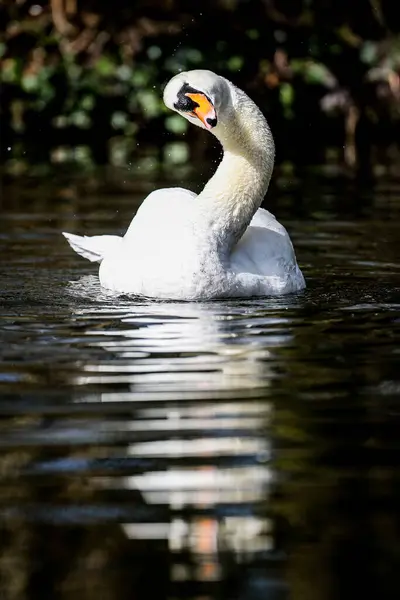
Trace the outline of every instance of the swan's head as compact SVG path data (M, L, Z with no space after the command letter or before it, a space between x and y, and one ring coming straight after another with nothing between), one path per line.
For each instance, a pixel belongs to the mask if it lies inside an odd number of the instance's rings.
M164 102L167 107L179 113L192 123L207 130L212 130L226 118L232 105L231 86L227 80L210 71L204 70L193 70L180 73L171 79L164 90Z

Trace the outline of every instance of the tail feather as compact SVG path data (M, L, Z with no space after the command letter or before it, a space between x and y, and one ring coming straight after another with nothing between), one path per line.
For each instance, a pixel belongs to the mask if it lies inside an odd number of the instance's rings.
M61 232L75 252L92 262L101 262L106 255L115 251L121 243L122 239L121 237L109 235L91 236L79 236L71 233Z

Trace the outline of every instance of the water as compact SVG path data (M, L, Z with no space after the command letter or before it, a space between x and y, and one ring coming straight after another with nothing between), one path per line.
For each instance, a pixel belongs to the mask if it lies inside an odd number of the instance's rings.
M127 600L145 598L316 600L361 598L369 592L381 600L400 597L399 569L400 427L400 184L389 180L365 192L339 181L312 180L300 186L281 181L272 192L269 205L289 229L309 286L305 292L282 298L202 303L148 302L110 295L99 288L95 267L71 252L59 232L112 233L123 231L147 186L139 186L136 195L91 195L56 182L41 189L33 182L3 189L0 229L0 356L0 600Z

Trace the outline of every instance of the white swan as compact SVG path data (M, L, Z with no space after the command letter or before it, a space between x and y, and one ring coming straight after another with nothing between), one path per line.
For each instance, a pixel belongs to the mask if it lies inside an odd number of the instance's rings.
M63 234L77 253L92 261L100 262L99 277L102 286L117 292L134 294L158 299L197 300L226 297L243 297L285 294L305 288L305 281L297 263L291 240L285 229L271 213L259 207L268 188L274 161L274 144L272 134L262 113L248 96L224 78L204 69L180 73L171 79L164 91L164 104L195 124L213 133L224 147L224 157L216 172L197 197L193 192L180 188L161 189L151 193L143 202L132 221L124 237L107 236L82 237L67 233Z

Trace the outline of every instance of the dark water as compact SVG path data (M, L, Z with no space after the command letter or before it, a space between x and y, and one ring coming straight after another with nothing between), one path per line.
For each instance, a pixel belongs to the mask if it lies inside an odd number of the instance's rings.
M59 233L64 230L80 233L114 233L123 231L147 186L130 196L92 195L56 184L41 190L33 184L3 188L0 224L0 416L0 600L73 600L192 599L303 600L358 599L370 594L377 599L400 598L400 182L387 180L366 191L339 181L310 181L302 187L281 182L271 194L270 207L291 232L309 287L306 292L283 298L203 303L153 303L109 295L99 288L94 266L73 254Z

